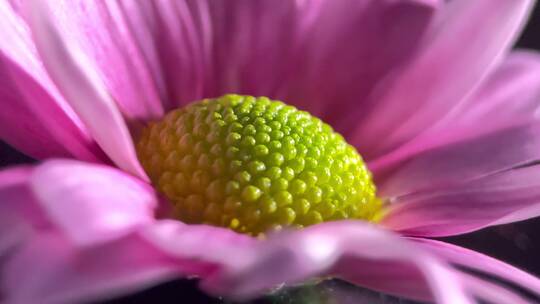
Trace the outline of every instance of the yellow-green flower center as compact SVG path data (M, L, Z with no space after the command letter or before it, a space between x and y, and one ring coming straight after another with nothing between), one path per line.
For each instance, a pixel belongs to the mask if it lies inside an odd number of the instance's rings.
M188 223L203 223L231 228L240 232L256 235L267 230L288 226L302 227L326 221L345 219L355 219L372 220L381 207L371 175L357 151L328 125L307 113L277 101L272 101L264 97L256 98L249 96L228 95L215 99L206 99L168 113L161 121L152 123L145 128L137 145L139 158L152 181L174 206L175 215L181 220Z

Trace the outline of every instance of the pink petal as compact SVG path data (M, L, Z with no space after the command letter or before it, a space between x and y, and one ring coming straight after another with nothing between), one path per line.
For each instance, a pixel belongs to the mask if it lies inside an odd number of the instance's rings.
M69 240L43 230L34 240L25 235L26 244L18 242L16 254L11 254L5 265L7 275L2 275L2 288L16 302L22 303L35 302L36 298L46 302L67 301L117 295L181 274L197 274L208 279L206 287L215 291L230 290L230 296L242 297L283 281L291 283L314 276L332 274L372 288L412 297L426 297L425 281L421 273L442 272L440 280L445 280L443 288L447 287L445 272L430 263L430 257L412 248L395 237L360 223L328 223L290 234L279 234L266 241L260 242L224 229L204 226L191 226L172 221L164 221L139 232L144 241L131 237L109 239L97 238L108 242L92 242L90 247L68 234ZM33 190L47 181L65 178L66 172L80 173L84 171L72 162L57 161L38 167L36 174L24 168L6 172L0 176L0 197L2 202L11 202L15 196L5 196L6 192L1 190L21 185L32 173L31 184ZM96 180L89 171L105 175L116 175L108 168L80 165L89 168L79 186L93 185ZM80 227L93 226L96 213L83 208L86 216L77 217ZM88 234L110 233L116 226L101 225L103 229L87 230ZM125 213L133 213L136 218L139 209L120 204ZM115 204L101 204L97 201L94 206L115 211ZM51 204L55 191L39 205ZM42 198L42 189L35 191L36 198ZM137 190L141 184L127 182ZM122 180L130 177L119 175L115 180ZM95 197L95 193L87 194L84 199ZM100 176L99 180L111 184L106 178ZM70 229L81 229L68 222ZM46 205L45 212L54 219ZM86 245L72 249L73 244ZM64 189L58 190L65 194L71 194ZM1 241L6 240L5 229ZM20 269L32 269L31 273ZM156 249L147 248L148 243ZM15 234L16 241L22 238ZM281 268L288 271L274 271ZM360 243L361 247L352 246Z
M470 133L478 133L479 129L495 131L509 125L538 118L540 78L540 53L533 51L518 50L511 53L504 61L473 94L433 127L400 148L376 160L377 166L381 165L386 166L390 159L400 154L414 146L418 147L424 145L423 141L438 137L447 132L461 133L464 138ZM399 161L396 157L393 162Z
M334 106L336 101L349 106L362 95L366 95L374 83L411 52L431 14L435 0L318 2L264 1L236 1L232 3L199 1L118 2L103 4L93 4L69 1L56 4L52 10L55 17L65 30L59 29L71 48L76 48L88 56L86 64L99 67L98 72L123 112L129 117L152 117L160 113L155 101L158 95L166 110L194 100L232 92L283 98L287 101L322 114L328 112L326 108L343 108L343 114L351 107ZM351 62L358 66L357 73L342 73L344 67L350 70ZM340 113L334 112L332 121L339 122ZM392 20L394 26L388 27L386 20ZM144 109L153 109L149 115ZM276 28L275 23L284 25Z
M413 140L393 151L370 162L370 168L375 171L377 176L390 174L401 165L413 158L418 158L430 149L438 149L453 145L457 142L480 138L486 134L504 131L505 128L527 123L538 116L540 77L540 53L522 50L511 53L497 70L493 73L489 77L474 94L467 99L458 109L451 113L434 128L420 135ZM465 149L462 153L468 153Z
M513 283L534 293L540 296L540 279L512 266L477 252L473 251L457 246L439 241L416 238L409 238L424 249L438 257L453 264L475 270L507 281Z
M312 277L334 275L371 287L393 292L403 291L403 285L411 285L411 281L399 281L395 276L404 275L400 268L383 267L389 265L405 266L407 279L416 281L416 288L419 284L423 289L414 291L416 297L434 297L441 303L470 303L458 280L451 271L444 266L398 237L367 224L359 222L338 222L322 224L301 231L276 234L268 240L255 242L241 239L232 235L224 237L230 239L230 246L221 248L221 243L212 241L219 234L227 235L221 228L200 228L201 232L196 234L192 230L171 222L161 224L157 230L147 231L144 235L151 242L172 256L181 259L191 256L199 260L211 262L221 266L203 280L203 287L213 293L240 299L244 299L284 283L288 284L301 282ZM380 266L377 273L373 273L372 262ZM427 285L434 294L425 294ZM364 275L364 266L368 269ZM346 260L348 267L343 267Z
M384 78L410 57L429 21L437 1L357 1L353 0L337 1L277 1L248 1L229 2L209 1L210 5L216 53L216 94L231 92L268 96L279 99L304 109L328 122L339 130L346 133L365 111L367 106L361 103L380 80Z
M353 143L359 146L363 145L370 148L364 155L369 158L385 153L416 136L442 118L476 88L511 46L524 23L533 3L529 0L502 1L495 4L490 0L477 1L448 1L431 26L430 31L415 57L403 71L389 78L387 83L380 83L379 88L371 97L378 105L361 123L356 131Z
M129 130L120 112L100 78L91 61L74 45L67 45L64 39L57 30L50 17L46 3L41 1L31 1L29 22L38 51L49 74L75 111L86 125L96 141L112 160L121 168L144 179L148 179L138 160Z
M207 266L194 262L184 266L173 262L134 236L125 235L135 228L152 221L151 210L155 202L148 191L148 186L114 169L69 161L51 161L35 168L22 167L0 171L0 261L2 265L0 276L0 293L5 303L70 303L110 297L164 281L185 271L189 273L202 273Z
M0 98L0 138L32 157L39 158L67 156L90 161L106 161L106 158L99 149L69 105L63 100L41 66L28 30L23 21L9 2L3 1L0 5L0 31L2 38L0 45Z
M15 304L38 303L48 304L67 303L79 303L112 298L146 288L174 277L179 271L172 261L160 254L143 242L133 237L95 247L83 249L73 246L69 241L57 234L49 233L41 233L19 247L4 262L1 270L0 285L0 292L5 303Z
M405 0L365 1L278 1L266 0L256 1L242 0L229 2L219 1L182 1L130 2L119 5L143 54L153 68L154 79L165 88L168 97L163 100L167 109L204 97L211 97L229 93L241 93L279 98L323 116L333 122L340 123L340 113L345 113L373 87L374 83L410 54L431 15L435 0L416 1ZM324 116L331 112L333 116Z
M488 226L540 216L540 166L533 166L510 170L484 178L437 189L433 189L399 197L392 202L382 224L387 227L405 234L420 236L446 236L464 233L480 229Z
M71 241L79 246L87 246L105 242L121 237L131 232L136 228L154 221L154 213L157 207L157 200L153 189L149 185L114 168L68 160L52 160L33 168L21 167L0 171L0 227L7 227L3 232L11 232L12 227L41 232L50 230L59 231Z
M163 102L167 110L201 98L218 96L227 93L248 93L271 96L268 88L276 85L276 81L282 76L278 73L285 68L284 57L289 48L283 46L291 44L294 40L292 27L301 27L295 23L304 22L303 12L294 1L241 1L229 2L213 1L187 1L123 2L119 6L124 15L132 33L146 59L154 69L154 77L166 94ZM259 66L250 66L255 57ZM308 3L308 7L317 6ZM282 27L274 27L280 23Z
M157 206L157 200L153 189L148 185L114 168L87 164L75 161L63 160L48 161L35 169L29 181L29 185L39 205L53 223L76 244L84 246L117 238L128 233L137 227L153 222L154 210Z
M210 30L212 34L212 52L215 57L214 67L212 71L214 77L210 85L212 94L218 95L229 92L275 97L275 87L285 80L279 78L286 76L287 62L297 47L294 42L301 43L301 34L309 21L307 16L312 12L318 10L321 1L313 1L302 4L291 1L277 1L266 0L254 2L242 0L231 2L208 1L208 10L210 18ZM282 24L277 28L275 24Z
M46 163L31 170L22 168L6 171L0 174L0 206L28 206L31 215L44 219L44 224L28 218L27 213L13 211L10 207L2 210L6 217L1 217L3 251L10 255L0 254L3 265L0 283L1 293L14 303L51 302L69 302L114 296L167 279L174 275L198 275L203 278L205 288L213 292L239 298L253 296L283 282L292 283L300 282L315 276L338 276L364 286L401 295L423 299L435 297L442 303L458 303L466 301L459 279L443 265L398 237L361 222L338 222L322 224L300 231L276 234L266 241L260 241L222 228L186 225L176 221L161 221L154 224L149 215L156 204L146 185L114 169L71 161L58 161ZM23 219L10 226L14 213Z
M212 33L207 1L168 1L146 2L124 2L119 6L123 12L132 34L137 42L146 59L152 64L154 77L165 94L162 100L166 110L172 109L198 99L215 96L208 91L213 84L214 72L210 69L213 65L212 50Z
M91 246L80 247L61 235L50 231L43 231L16 248L2 264L0 280L0 292L8 303L15 304L38 303L75 303L106 299L127 294L176 277L197 275L205 277L219 269L223 264L232 263L231 258L240 252L249 252L256 240L246 236L237 234L230 230L206 226L185 225L176 221L165 221L147 227L124 237L115 239L105 243L95 243ZM161 250L161 246L155 245L161 241L169 243L168 248L174 249L175 256ZM159 236L167 239L149 241L149 238ZM86 224L82 218L81 224Z
M152 76L153 86L159 94L161 104L166 111L199 99L216 96L215 85L216 71L213 70L214 62L213 30L208 1L126 1L107 3L107 10L114 20L118 20L119 24L124 32L120 34L131 43L146 65L145 73ZM85 23L85 16L81 15L80 22Z
M455 127L441 132L435 132L412 141L393 152L369 164L374 173L379 190L379 195L386 197L393 197L416 192L445 187L449 185L466 182L532 162L540 159L540 123L534 122L519 121L508 125L500 125L495 128L488 124L481 124L472 128L468 126Z
M522 51L513 53L504 63L460 109L442 122L438 127L427 132L388 154L368 163L377 180L380 195L392 197L414 192L431 187L437 187L478 178L530 162L538 160L538 134L540 125L536 122L529 122L535 118L539 103L537 98L540 86L540 57L535 53Z
M519 293L508 290L502 286L497 285L488 281L477 278L471 275L463 274L462 278L467 286L471 289L475 291L477 298L487 301L489 303L499 303L504 304L508 303L519 304L532 304L532 302L522 297Z
M540 52L520 50L510 54L501 65L464 104L442 122L440 128L450 128L455 125L492 124L500 124L505 121L522 120L539 117L540 95Z
M461 293L460 283L455 281L456 273L451 273L441 264L435 262L432 255L457 264L475 268L503 277L523 286L538 291L538 280L512 267L477 253L439 242L419 239L410 239L419 244L419 248L404 240L361 223L331 223L292 233L282 233L274 236L268 241L259 241L224 229L206 226L185 225L174 221L162 221L135 234L93 247L77 248L58 234L42 233L19 248L4 264L0 288L9 303L54 303L89 301L113 297L152 285L178 275L195 274L202 276L205 286L215 291L223 289L230 295L238 294L239 290L229 290L225 287L251 287L266 282L267 288L292 278L298 279L297 267L306 275L326 275L330 266L346 262L340 268L332 266L330 272L340 271L345 278L360 278L362 272L370 274L363 279L373 287L379 285L383 289L395 290L401 286L414 286L413 280L417 281L417 287L425 284L418 270L434 276L431 283L441 289L441 300L437 303L473 303ZM512 303L521 303L518 297L498 288L484 290L491 285L486 282L471 281L468 276L459 275L459 281L469 284L465 288L482 298L494 297L494 303L506 303L503 299L513 299ZM403 263L403 268L389 268ZM382 266L378 271L370 265ZM335 252L338 244L341 248Z
M3 264L0 289L10 303L32 303L39 299L39 303L78 302L117 296L179 275L197 275L202 278L204 287L212 292L232 298L247 298L283 283L301 282L314 276L335 275L369 287L405 295L426 298L435 297L439 303L472 303L465 293L458 277L443 264L399 237L359 222L328 223L301 231L277 234L266 241L261 241L220 228L205 226L185 225L179 222L163 220L130 235L90 246L81 247L51 231L41 232L17 247ZM81 217L80 225L86 224Z
M46 221L43 215L35 205L35 200L27 184L27 182L32 173L32 169L28 167L18 167L0 171L0 232L0 260L16 246L21 243L32 234L31 226L46 228Z

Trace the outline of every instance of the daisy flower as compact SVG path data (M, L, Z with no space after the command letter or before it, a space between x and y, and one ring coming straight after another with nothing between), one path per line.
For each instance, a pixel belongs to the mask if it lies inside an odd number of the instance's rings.
M540 279L482 254L429 238L463 234L486 227L536 217L540 212L540 125L537 121L540 56L532 51L509 51L534 3L527 0L400 0L74 1L37 1L9 0L0 2L0 138L28 155L43 161L37 165L10 168L0 171L0 300L6 303L73 303L113 297L178 277L198 277L205 292L233 299L246 299L282 286L329 277L340 278L361 286L409 298L446 303L474 303L477 299L498 303L529 303L521 295L473 273L492 275L540 296Z

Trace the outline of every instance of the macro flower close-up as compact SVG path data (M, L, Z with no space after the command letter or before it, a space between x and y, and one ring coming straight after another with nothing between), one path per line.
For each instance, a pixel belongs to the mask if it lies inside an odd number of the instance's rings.
M151 1L1 0L0 9L0 139L33 160L25 164L8 166L0 169L0 303L90 303L114 299L178 278L196 279L201 290L208 295L241 303L288 288L335 279L366 289L406 299L446 304L489 303L537 303L540 299L540 279L505 262L441 239L540 216L540 52L513 48L536 3L531 0L159 0Z

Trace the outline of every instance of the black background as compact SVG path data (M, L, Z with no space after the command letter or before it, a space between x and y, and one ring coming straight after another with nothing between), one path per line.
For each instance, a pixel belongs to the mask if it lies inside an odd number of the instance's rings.
M527 221L485 229L471 234L448 238L444 240L479 251L519 267L540 277L540 219L533 219ZM337 303L341 301L349 303L413 303L358 288L343 282L335 280L300 288L293 288L281 291L276 294L258 299L248 303ZM197 288L197 282L192 280L175 280L141 292L121 298L108 301L103 303L225 303L231 303L224 300L207 296ZM536 7L525 31L518 42L517 47L540 50L540 8ZM30 163L35 161L18 152L6 144L0 141L0 167L24 163ZM343 293L348 294L347 299L343 298Z

